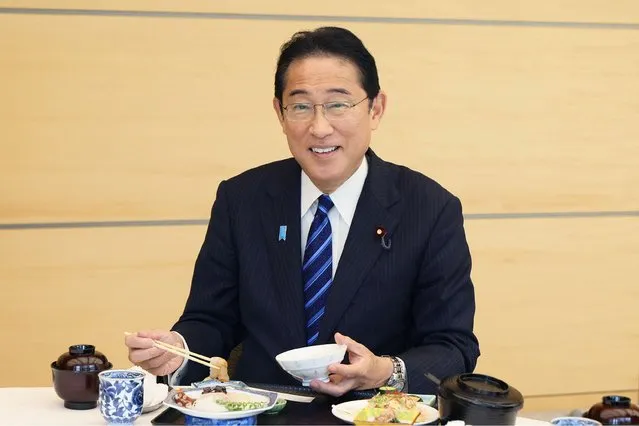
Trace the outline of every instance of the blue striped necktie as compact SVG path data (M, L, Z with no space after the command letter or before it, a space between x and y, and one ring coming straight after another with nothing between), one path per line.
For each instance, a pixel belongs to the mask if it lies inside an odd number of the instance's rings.
M304 254L302 275L304 284L307 341L307 345L312 345L318 340L320 320L324 314L326 297L332 282L332 230L328 215L329 210L333 207L333 203L328 195L320 195L318 205L309 233Z

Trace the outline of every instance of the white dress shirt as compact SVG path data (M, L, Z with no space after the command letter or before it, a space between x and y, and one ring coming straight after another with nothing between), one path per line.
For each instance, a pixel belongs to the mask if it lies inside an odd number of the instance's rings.
M334 277L348 234L359 198L368 172L368 162L364 158L360 166L353 175L332 193L328 194L335 205L329 212L328 216L331 225L333 258L332 271ZM306 173L302 170L301 175L301 244L302 262L310 227L317 209L318 199L323 193L315 186ZM169 383L173 386L180 384L180 377L188 361L184 359L183 363L174 373L169 375ZM182 336L176 333L181 337L184 346L188 351L188 345Z
M353 175L332 193L328 194L335 205L328 214L332 232L332 248L333 254L332 273L334 277L348 234L359 198L368 172L368 162L364 159L360 166ZM302 169L301 176L301 251L303 260L308 235L318 204L318 199L323 193L313 183Z

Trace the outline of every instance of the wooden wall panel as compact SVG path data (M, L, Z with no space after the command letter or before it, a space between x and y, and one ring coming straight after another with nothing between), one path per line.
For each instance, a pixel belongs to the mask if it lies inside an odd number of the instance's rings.
M396 54L380 33L365 34L373 49L382 54L381 69L390 98L388 114L377 141L381 153L433 176L462 198L467 212L514 212L635 209L639 204L639 190L632 182L639 181L639 170L634 159L639 157L639 144L632 142L639 137L639 105L633 100L639 98L639 51L633 47L639 40L639 32L578 31L562 29L528 29L451 27L437 28L417 26L403 29L397 39L411 40Z
M353 0L346 2L335 0L326 0L319 2L308 2L290 1L268 2L257 0L236 1L232 0L91 0L0 0L0 7L17 7L108 10L130 10L186 12L262 14L305 15L387 17L462 19L562 21L609 22L639 22L639 6L635 0L616 0L612 2L604 0L568 0L548 1L522 0L518 1L502 0L486 0L479 2L472 0L458 0L453 2L442 0L414 0L398 2L389 2L381 0Z
M639 257L639 220L632 218L580 219L469 221L466 225L474 259L474 277L478 305L476 324L483 354L477 370L501 377L528 395L548 395L637 389L639 381L639 312L636 308L639 292L634 276Z
M6 102L0 103L0 155L2 171L0 222L206 218L218 181L255 165L289 155L270 104L274 64L279 44L297 29L322 23L85 17L0 16L0 88ZM639 207L639 172L635 159L639 157L639 103L639 32L535 28L405 26L354 24L349 27L362 36L378 59L382 82L389 95L389 110L372 146L388 160L403 163L429 174L462 198L467 213L575 210L627 210Z
M14 347L18 350L2 350L0 366L0 386L47 386L51 384L50 364L72 344L94 344L119 368L129 368L123 332L149 328L168 329L179 316L186 300L195 259L205 232L205 226L159 228L122 228L2 231L0 238L0 280L3 290L0 313L0 342L12 342L4 348Z

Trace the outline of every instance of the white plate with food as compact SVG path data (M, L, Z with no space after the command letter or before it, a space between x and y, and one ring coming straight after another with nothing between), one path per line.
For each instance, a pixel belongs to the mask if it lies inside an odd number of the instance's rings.
M225 420L251 417L269 410L275 406L278 394L274 392L237 389L231 386L213 386L201 388L188 387L174 388L169 393L163 404L190 416L211 419Z
M386 394L379 394L370 399L350 401L339 404L332 407L332 414L345 422L352 423L356 421L382 423L397 423L421 425L437 424L439 417L438 410L418 400L415 396L401 393L388 393Z

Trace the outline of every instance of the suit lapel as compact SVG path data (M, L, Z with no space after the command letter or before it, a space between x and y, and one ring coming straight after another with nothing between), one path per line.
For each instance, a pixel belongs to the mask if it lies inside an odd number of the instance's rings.
M301 170L295 161L291 160L283 168L282 174L268 184L268 197L267 206L262 213L262 224L267 243L269 258L272 266L274 285L279 296L281 309L278 313L282 317L284 326L291 335L287 337L293 347L305 346L306 342L304 325L305 321L301 272L300 199L301 188L300 177ZM286 226L285 239L280 241L280 226Z
M380 239L376 234L376 228L383 227L391 237L398 221L398 215L396 210L399 197L391 167L379 159L370 149L366 157L370 159L368 174L355 213L326 304L326 311L320 329L319 343L328 343L332 341L334 332L340 320L355 294L377 259L385 250L382 246Z

